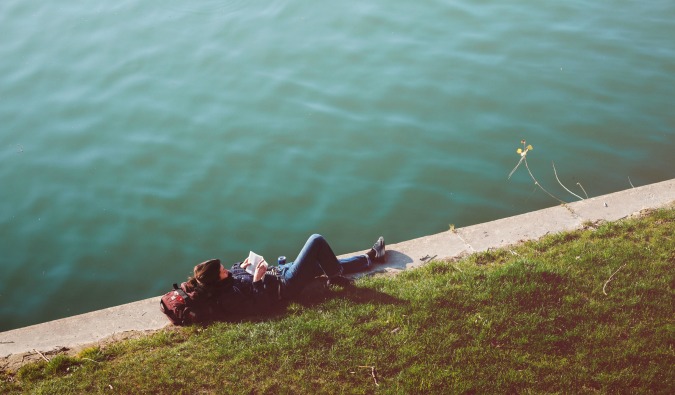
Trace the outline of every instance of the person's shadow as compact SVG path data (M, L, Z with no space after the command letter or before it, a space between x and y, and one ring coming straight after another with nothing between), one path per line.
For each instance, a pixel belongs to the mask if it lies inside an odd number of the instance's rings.
M301 293L290 301L306 307L310 307L319 305L330 299L345 299L357 304L372 303L382 305L398 305L408 303L402 300L383 292L369 288L356 285L336 286L327 286L325 283L325 278L320 277L308 285Z
M308 308L318 306L327 301L333 299L346 299L352 303L359 304L371 303L379 305L402 305L410 303L385 293L369 288L356 285L336 286L326 286L326 277L318 277L309 284L298 294L290 298L275 302L274 305L264 311L254 315L243 315L237 314L225 317L215 318L201 324L208 325L215 322L257 322L282 319L286 316L289 305L295 303Z

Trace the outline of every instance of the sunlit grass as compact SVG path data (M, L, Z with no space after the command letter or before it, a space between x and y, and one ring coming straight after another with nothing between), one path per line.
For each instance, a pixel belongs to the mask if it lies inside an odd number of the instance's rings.
M1 393L155 393L178 394L219 393L355 393L415 394L420 393L673 393L675 373L673 303L675 248L675 209L657 211L642 218L604 224L596 228L552 235L513 247L477 254L455 262L434 262L394 277L372 277L359 280L353 289L315 287L304 294L303 299L270 317L168 330L144 338L117 343L107 347L87 349L75 357L62 356L23 367L14 375L5 373L0 388Z

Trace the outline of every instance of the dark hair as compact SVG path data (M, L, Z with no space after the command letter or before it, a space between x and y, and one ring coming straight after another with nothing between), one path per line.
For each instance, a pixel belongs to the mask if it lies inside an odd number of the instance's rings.
M187 284L190 291L194 290L200 293L207 290L212 287L216 286L220 280L220 273L221 263L219 259L210 259L199 264L194 267L193 272L194 276L188 278Z

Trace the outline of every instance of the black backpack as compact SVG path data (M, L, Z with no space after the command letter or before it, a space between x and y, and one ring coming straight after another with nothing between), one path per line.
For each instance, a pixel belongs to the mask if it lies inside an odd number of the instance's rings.
M183 290L184 283L179 286L175 283L173 285L173 289L162 296L160 300L160 309L169 319L174 325L187 325L198 321L196 312L192 305L193 305L192 296Z

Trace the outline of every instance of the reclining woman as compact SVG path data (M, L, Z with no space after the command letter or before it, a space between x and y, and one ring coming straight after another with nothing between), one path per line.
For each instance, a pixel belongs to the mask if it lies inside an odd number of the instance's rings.
M352 281L342 275L367 270L374 262L381 263L385 258L385 243L383 237L379 238L370 250L363 254L344 259L338 259L323 236L314 233L306 242L295 261L276 267L269 268L261 261L251 275L245 270L250 264L247 259L243 262L234 264L229 270L222 265L219 259L211 259L194 266L194 276L180 286L192 301L192 322L216 320L239 315L264 313L279 304L280 300L291 298L297 294L316 277L325 276L328 285L347 285Z

